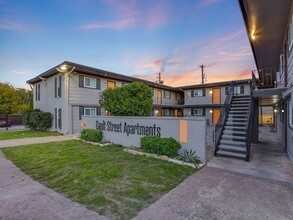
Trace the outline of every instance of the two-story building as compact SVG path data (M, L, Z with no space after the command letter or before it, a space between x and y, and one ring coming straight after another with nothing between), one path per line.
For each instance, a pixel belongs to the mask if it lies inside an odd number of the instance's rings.
M54 116L54 120L52 130L59 131L65 133L75 133L80 131L81 115L91 116L104 115L108 114L102 105L102 92L106 89L124 85L133 82L143 82L151 87L154 95L153 116L182 116L183 93L179 88L175 88L161 84L123 75L66 61L61 64L56 66L34 78L26 82L33 86L34 92L34 108L49 112Z
M228 91L231 81L227 81L225 82L221 82L202 84L179 87L184 93L184 107L183 114L185 117L196 116L206 116L208 124L216 124L221 112L221 108L225 102ZM236 85L234 88L234 94L239 96L244 95L250 95L250 87L251 79L246 79L244 80L238 80L234 81Z

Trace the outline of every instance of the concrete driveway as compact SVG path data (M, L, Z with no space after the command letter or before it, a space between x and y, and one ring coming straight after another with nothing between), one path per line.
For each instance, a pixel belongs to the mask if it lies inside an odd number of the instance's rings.
M202 170L190 177L180 185L148 208L142 211L135 219L143 220L158 219L162 220L183 219L227 219L273 219L280 220L286 219L290 220L293 219L293 185L288 183L272 181L267 179L233 172L211 167L204 167Z
M135 219L183 219L259 219L270 219L274 220L293 219L293 165L282 147L278 141L277 133L271 131L268 126L260 127L260 143L252 145L254 153L251 161L247 162L235 158L221 157L213 158L206 167L190 177L176 188L164 196L158 201L140 213Z

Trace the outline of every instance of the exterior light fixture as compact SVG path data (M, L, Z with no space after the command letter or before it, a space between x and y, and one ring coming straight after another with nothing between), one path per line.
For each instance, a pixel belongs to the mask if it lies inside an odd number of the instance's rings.
M213 93L212 89L211 91L210 89L209 94L212 95Z
M251 34L251 39L254 40L255 40L255 35L253 34Z
M213 112L213 110L208 111L212 114Z
M284 113L284 109L282 109L281 112Z
M66 65L62 65L60 68L60 69L65 71L67 68L67 66Z
M65 64L62 65L57 67L56 70L61 73L67 73L69 75L75 70L75 66L72 66Z
M274 109L274 112L277 113L279 111L276 109Z

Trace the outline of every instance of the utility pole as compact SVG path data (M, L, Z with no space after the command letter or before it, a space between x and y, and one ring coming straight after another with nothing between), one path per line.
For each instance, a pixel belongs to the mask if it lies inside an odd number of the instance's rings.
M201 68L201 71L202 83L203 85L206 79L206 73L205 75L204 71L206 67L207 66L203 64L198 66Z
M162 71L163 70L159 71L156 78L158 78L158 81L157 82L161 84L163 84L162 77Z

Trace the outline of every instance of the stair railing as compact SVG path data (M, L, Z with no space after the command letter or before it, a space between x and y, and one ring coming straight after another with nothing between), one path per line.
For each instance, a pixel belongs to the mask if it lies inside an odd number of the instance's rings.
M255 100L253 96L253 92L256 88L257 84L257 81L255 76L253 72L252 73L252 80L250 88L250 99L247 114L247 118L248 118L247 122L245 126L246 136L247 134L246 141L246 156L245 160L248 161L249 161L251 152L251 146L252 134L254 118L255 108Z
M220 142L221 138L229 112L231 105L234 93L235 82L233 81L232 81L228 89L226 98L224 104L221 108L221 113L219 118L216 124L215 129L215 148L214 155L217 156L217 152L219 149Z

